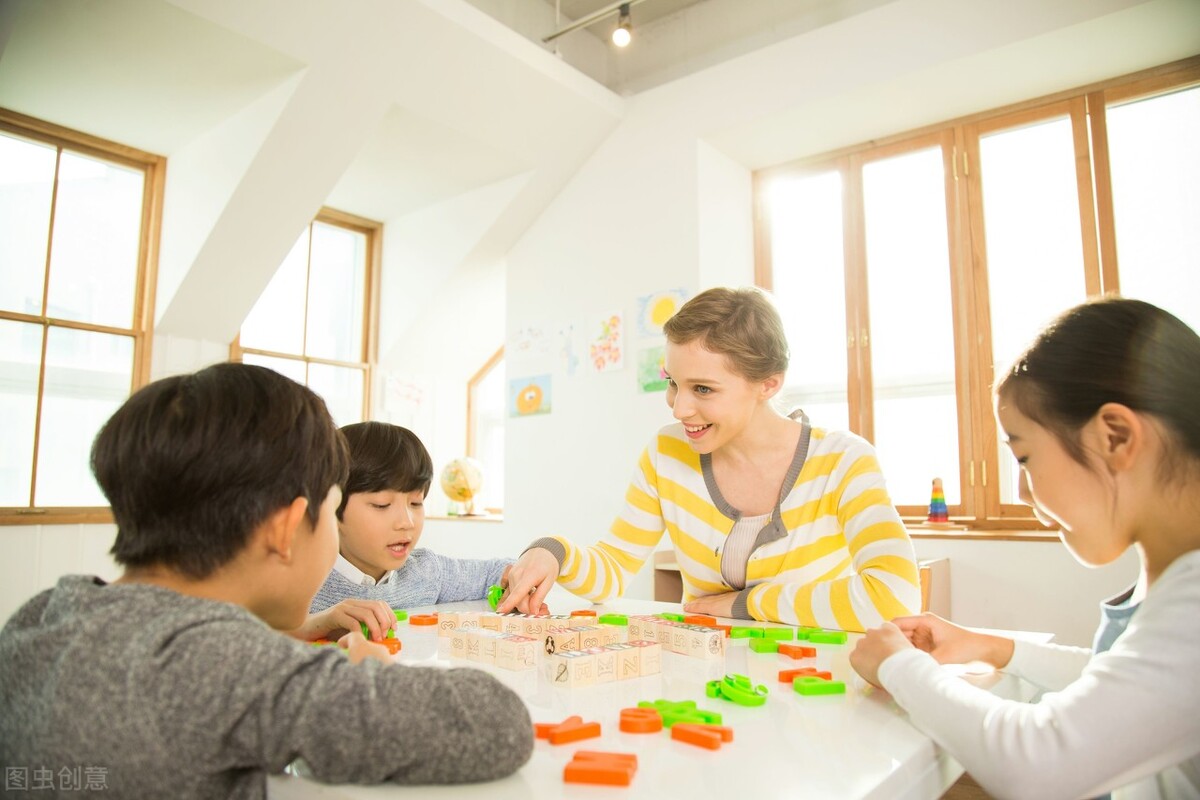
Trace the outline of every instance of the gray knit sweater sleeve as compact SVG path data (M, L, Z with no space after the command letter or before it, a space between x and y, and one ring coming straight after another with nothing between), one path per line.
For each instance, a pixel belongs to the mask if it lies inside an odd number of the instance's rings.
M487 597L487 588L493 585L498 585L505 568L514 563L512 559L457 559L436 554L432 554L438 565L439 573L437 603L443 603L483 599Z
M16 612L0 634L0 763L11 765L103 765L109 793L120 798L263 798L267 774L280 773L293 759L303 758L314 777L326 782L435 784L483 781L508 775L525 763L532 751L532 724L522 699L493 676L481 670L413 667L369 661L355 666L339 650L302 643L272 630L241 606L195 598L144 585L110 585L82 576L69 576Z

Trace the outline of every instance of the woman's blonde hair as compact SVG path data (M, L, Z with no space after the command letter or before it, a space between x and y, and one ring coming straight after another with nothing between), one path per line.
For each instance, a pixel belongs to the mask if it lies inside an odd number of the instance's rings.
M675 344L686 344L698 340L705 349L726 356L732 371L751 381L761 381L773 375L786 372L789 360L789 350L781 318L769 296L762 290L755 287L732 288L716 287L707 290L690 299L664 324L664 332L668 340Z

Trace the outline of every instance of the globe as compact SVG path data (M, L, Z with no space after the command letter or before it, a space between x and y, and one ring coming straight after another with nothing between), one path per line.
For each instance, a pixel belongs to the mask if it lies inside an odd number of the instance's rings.
M475 459L468 457L461 457L453 460L444 467L440 476L440 484L447 497L454 502L465 504L465 514L470 515L474 514L474 498L478 495L482 482L482 465Z

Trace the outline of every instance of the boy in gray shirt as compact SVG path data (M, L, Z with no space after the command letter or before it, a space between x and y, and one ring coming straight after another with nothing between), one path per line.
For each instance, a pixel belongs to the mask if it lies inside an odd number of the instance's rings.
M354 634L345 638L350 654L308 645L277 632L300 626L338 551L336 517L347 467L346 446L320 398L304 387L265 368L221 363L196 373L157 381L134 394L101 429L92 450L92 468L112 507L118 530L112 553L126 572L112 585L89 576L69 576L27 602L0 631L0 765L33 770L85 770L118 798L260 798L266 794L266 777L302 757L315 778L329 782L457 783L495 779L516 771L532 754L532 725L519 696L481 670L406 667L389 663L385 649Z

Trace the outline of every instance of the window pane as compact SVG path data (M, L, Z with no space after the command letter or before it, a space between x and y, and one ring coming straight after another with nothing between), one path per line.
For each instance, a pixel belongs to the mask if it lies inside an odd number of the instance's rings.
M307 382L305 362L300 360L285 359L249 353L244 353L242 359L244 363L267 367L303 385Z
M144 172L111 164L64 151L61 158L51 249L47 312L49 316L125 328L132 327L138 263L144 184Z
M36 399L43 326L0 319L0 443L0 506L28 506L30 501L36 409Z
M361 233L336 226L315 222L312 227L312 247L310 260L306 352L309 356L346 361L363 361L363 320L367 237Z
M1121 294L1151 302L1173 313L1196 330L1200 330L1200 269L1196 269L1196 255L1200 250L1200 152L1200 87L1106 109Z
M56 152L55 148L0 134L0 309L39 316L42 312L42 300Z
M305 300L309 243L309 229L307 226L244 321L240 333L240 346L300 355L304 353L304 334Z
M783 321L791 352L791 368L778 404L785 412L799 406L805 410L815 427L848 429L845 300L841 177L836 171L811 176L779 180L771 188L768 196L771 236L773 290Z
M864 204L871 336L870 347L873 382L874 440L882 462L905 467L887 470L892 501L902 505L928 504L931 478L942 477L947 503L960 504L954 347L944 173L941 149L936 147L868 164L863 169Z
M338 367L314 363L309 364L309 387L323 398L336 423L340 426L363 421L363 393L365 372L361 369Z
M505 421L505 363L503 358L472 387L472 405L475 451L473 455L482 464L484 478L478 504L482 508L502 508L504 495Z
M128 397L131 391L134 341L132 337L51 327L48 332L45 381L35 496L35 506L102 506L108 504L91 474L89 463L91 445L99 429Z
M1062 118L1018 129L1004 131L981 138L981 168L992 336L994 376L1000 376L1050 318L1086 298L1074 153L1070 119ZM1000 447L1000 502L1007 504L1017 503L1016 465L1001 442Z

